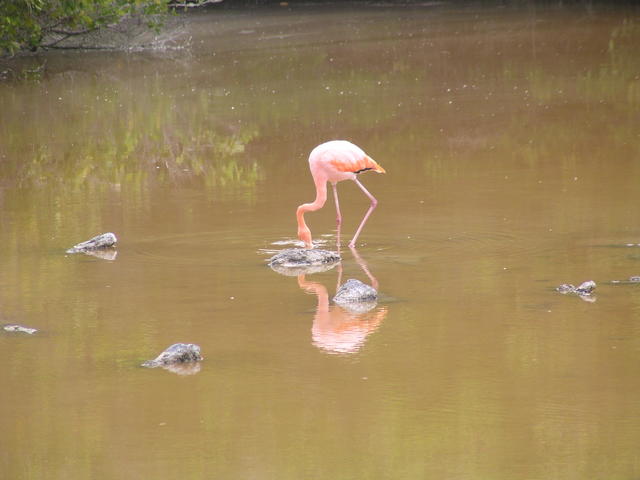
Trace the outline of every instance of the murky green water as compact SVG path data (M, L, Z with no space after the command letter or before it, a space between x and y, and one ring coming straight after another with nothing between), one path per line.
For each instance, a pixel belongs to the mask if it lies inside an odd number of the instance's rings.
M640 409L640 284L610 284L640 273L640 20L637 11L620 9L498 8L444 4L409 8L305 8L225 11L194 15L185 27L193 42L190 50L138 53L65 53L49 55L42 78L0 82L0 323L17 323L40 329L36 335L0 333L4 365L0 372L0 477L10 479L269 478L374 479L626 479L639 477ZM265 266L265 259L295 239L295 207L315 197L306 159L313 146L331 138L347 138L362 147L389 172L360 178L380 202L363 233L355 256L346 249L342 267L300 278L279 275ZM198 342L206 359L190 376L138 367L174 342ZM380 300L374 310L356 315L329 303L340 277L379 282ZM350 239L368 203L355 184L339 184L345 236ZM65 255L65 248L108 230L120 237L116 256ZM335 212L330 200L323 210L306 216L314 235L326 248L335 248ZM555 285L596 280L596 302L555 293Z

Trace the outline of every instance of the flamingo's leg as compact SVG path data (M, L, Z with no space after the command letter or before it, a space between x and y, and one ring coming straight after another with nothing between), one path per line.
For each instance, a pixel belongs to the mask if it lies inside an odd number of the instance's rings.
M339 204L337 189L337 185L336 183L332 183L334 199L334 201L336 209L336 215L337 213L336 219L337 225L340 226L342 222L342 217L340 209Z
M337 184L332 182L334 201L336 208L336 222L337 226L336 233L337 233L336 238L336 242L338 250L338 254L340 252L341 240L341 231L342 217L340 209L339 204L337 189Z
M378 203L376 199L362 184L357 178L354 178L354 181L370 200L371 201L370 206L362 220L354 236L347 246L351 247L355 247L355 243L366 222L373 211L376 207Z

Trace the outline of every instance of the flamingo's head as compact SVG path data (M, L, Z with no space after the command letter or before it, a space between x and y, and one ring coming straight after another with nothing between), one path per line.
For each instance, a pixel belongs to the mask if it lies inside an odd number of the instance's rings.
M304 226L305 227L300 227L298 230L298 238L305 244L305 248L309 249L313 248L312 241L311 233L308 227Z

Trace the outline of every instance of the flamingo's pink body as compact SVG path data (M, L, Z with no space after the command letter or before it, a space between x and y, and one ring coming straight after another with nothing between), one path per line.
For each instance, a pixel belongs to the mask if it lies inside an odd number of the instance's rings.
M353 180L371 201L370 206L348 246L354 247L357 239L368 218L377 205L377 201L359 181L356 175L369 170L385 174L385 170L372 159L361 149L352 143L342 140L334 140L322 144L313 149L309 157L310 168L316 188L316 198L314 202L300 205L297 210L298 236L305 244L306 248L312 248L312 240L311 233L303 218L305 212L318 210L324 206L327 196L327 181L332 184L337 215L337 222L339 226L342 219L338 199L336 183L343 180Z

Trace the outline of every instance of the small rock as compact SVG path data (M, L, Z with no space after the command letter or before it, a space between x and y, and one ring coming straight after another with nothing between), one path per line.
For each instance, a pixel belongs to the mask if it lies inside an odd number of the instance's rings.
M584 282L575 289L576 293L579 295L590 295L596 287L596 283L594 281L590 280Z
M596 287L596 283L591 280L584 282L577 287L571 284L563 284L555 288L557 292L564 294L576 294L582 296L591 295Z
M377 291L372 287L356 279L349 279L342 285L340 287L333 298L334 303L341 305L342 304L348 304L366 302L375 302L377 299Z
M5 331L12 332L20 332L29 334L33 334L37 332L38 330L34 328L25 327L20 325L14 324L10 324L12 325L6 325L3 327Z
M197 362L203 360L200 351L200 347L195 344L190 344L178 343L170 346L155 359L144 362L141 366L151 368L169 366L169 365L192 362Z
M116 235L110 232L93 237L89 240L80 243L67 250L66 253L70 253L70 254L82 252L86 252L100 249L112 247L116 244L117 240Z

